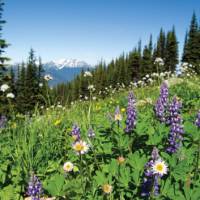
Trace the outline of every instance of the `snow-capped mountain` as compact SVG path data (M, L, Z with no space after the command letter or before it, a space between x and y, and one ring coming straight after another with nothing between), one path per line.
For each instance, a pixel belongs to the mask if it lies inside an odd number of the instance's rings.
M49 85L52 86L53 86L60 83L65 83L74 79L77 75L81 73L82 70L85 71L94 67L90 65L84 61L80 61L76 59L60 59L60 60L43 63L44 72L44 76L46 74L50 74L53 78L53 80L49 81ZM17 72L17 67L19 64L15 63L17 64L10 65L14 67L14 70L16 74Z
M57 61L51 61L43 64L44 70L45 70L45 74L50 74L53 78L53 80L49 81L49 83L51 86L55 85L59 83L64 83L69 81L73 79L79 74L80 74L83 69L84 71L89 69L93 67L84 61L80 61L76 59L61 59Z
M90 65L84 61L80 61L76 59L62 59L55 61L51 61L44 64L45 67L52 67L52 66L58 69L67 68L82 68L89 67L90 69L91 65Z

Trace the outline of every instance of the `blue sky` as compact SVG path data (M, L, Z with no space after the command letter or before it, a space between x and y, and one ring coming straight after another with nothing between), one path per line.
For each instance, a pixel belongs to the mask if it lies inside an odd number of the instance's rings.
M3 30L3 35L11 45L7 50L7 55L15 62L26 60L30 47L34 48L36 54L41 56L44 62L64 58L75 58L86 61L91 64L95 64L102 59L108 61L120 55L123 51L128 52L136 45L141 38L143 46L148 40L151 33L155 42L161 27L168 31L174 24L176 29L181 51L186 29L188 28L194 9L199 20L200 18L200 0L55 0L6 0L5 3L3 18L8 21Z

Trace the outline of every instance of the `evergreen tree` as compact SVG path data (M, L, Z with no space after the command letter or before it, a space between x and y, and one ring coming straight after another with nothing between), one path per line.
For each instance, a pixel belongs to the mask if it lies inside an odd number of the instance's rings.
M37 103L39 93L38 76L38 68L36 64L36 59L35 54L33 49L31 49L29 55L26 72L26 96L27 100L26 105L26 110L29 112L31 112L34 108Z
M26 107L28 99L26 91L27 91L26 84L26 70L25 65L23 62L19 68L17 81L16 85L17 84L16 94L17 93L16 99L16 103L17 105L16 104L17 111L21 113L25 113L26 109Z
M140 74L140 69L141 59L141 55L139 51L137 50L139 49L134 49L129 55L128 71L129 77L130 75L130 79L131 81L135 81L139 80L141 75Z
M143 50L143 54L141 64L140 76L145 76L143 75L150 74L152 71L152 63L153 65L152 60L151 49L147 46L145 46Z
M10 84L9 84L12 92L15 94L16 94L16 90L15 79L15 75L13 67L11 67L10 72Z
M37 83L36 87L38 90L37 89L36 94L39 94L35 97L39 97L36 99L38 99L38 103L40 104L44 104L46 102L43 100L49 98L47 97L48 83L45 81L44 76L44 70L41 57L39 57L39 60L38 69L36 69L37 73L38 73L37 76Z
M195 65L196 67L196 71L199 72L199 67L198 67L200 60L200 32L197 21L196 15L197 14L193 13L191 22L189 32L188 31L188 36L186 36L186 41L184 45L184 50L182 60L183 62L187 62Z
M2 0L0 0L0 87L3 84L8 83L8 80L9 82L8 76L5 75L6 67L5 69L6 64L5 62L9 60L8 58L4 56L5 50L8 46L8 45L5 39L2 38L2 31L3 25L4 25L6 21L2 19L2 15L4 3ZM3 115L4 115L8 112L9 108L8 101L6 97L5 92L1 91L0 92L0 116Z
M175 72L176 68L176 66L178 63L178 44L176 35L174 26L171 32L170 30L167 34L166 46L165 55L165 60L164 58L165 64L164 71L170 71Z
M2 0L0 0L0 84L4 83L3 82L3 78L4 78L3 76L6 69L5 66L5 62L9 60L9 58L8 58L3 55L5 51L5 48L9 47L8 46L8 44L5 39L2 38L2 33L1 33L3 25L4 23L5 25L6 21L2 19L2 15L3 9L4 4Z
M183 62L187 59L187 55L188 49L187 50L188 42L188 32L186 31L185 37L183 50L182 57L182 62Z
M162 28L161 28L159 36L157 42L156 47L154 53L154 59L157 57L159 57L163 59L164 59L165 55L166 39L165 33Z

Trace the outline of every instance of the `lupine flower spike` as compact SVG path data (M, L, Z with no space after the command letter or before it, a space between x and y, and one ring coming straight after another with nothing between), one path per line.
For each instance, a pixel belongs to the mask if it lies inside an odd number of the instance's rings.
M27 193L28 196L31 197L31 200L40 200L40 198L43 192L42 185L40 181L37 176L36 176L33 174L32 173L30 180L28 184Z
M78 125L74 124L72 128L71 134L74 140L76 141L80 140L80 133L81 135L80 131L80 127L79 129Z
M136 113L135 102L135 98L133 92L130 92L128 96L128 105L126 113L127 114L126 125L125 132L128 133L132 132L136 125Z
M167 174L168 169L166 164L165 163L160 157L158 153L158 149L154 147L151 155L151 159L147 164L146 162L144 175L145 175L142 186L142 191L141 195L145 197L149 197L152 193L155 196L159 195L159 179L162 178L163 175Z
M169 140L168 138L169 145L167 148L167 152L171 153L175 153L180 148L182 140L183 140L183 136L184 132L182 124L182 119L180 114L180 110L182 105L181 104L175 96L172 102L169 107L169 117L170 129Z
M168 86L166 82L164 82L161 86L159 99L157 101L154 110L155 108L155 113L157 117L160 121L164 123L165 122L167 121L166 113L168 104L168 94L169 96Z

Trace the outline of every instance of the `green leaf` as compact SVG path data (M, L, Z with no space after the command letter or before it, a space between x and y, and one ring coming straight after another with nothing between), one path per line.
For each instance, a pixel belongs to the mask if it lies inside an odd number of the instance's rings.
M63 188L65 181L65 179L63 175L57 174L52 177L51 178L51 179L47 181L47 185L45 186L44 186L47 191L53 196L62 196L64 191L63 192Z

